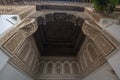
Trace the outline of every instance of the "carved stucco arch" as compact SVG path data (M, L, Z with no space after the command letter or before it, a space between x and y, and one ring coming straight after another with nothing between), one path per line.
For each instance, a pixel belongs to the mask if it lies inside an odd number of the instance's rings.
M57 61L56 63L55 61L55 65L54 63L55 67L54 70L55 68L54 73L57 74L62 74L63 72L62 68L63 70L62 62L61 61ZM57 73L56 68L57 68L57 64L60 64L59 67L61 69L59 73Z
M46 63L45 70L45 74L53 74L54 73L54 69L55 65L53 61L49 61ZM52 64L52 68L51 66L52 70L51 68L52 72L51 73L47 73L48 69L50 68L49 65L50 64Z
M71 68L70 62L69 61L65 61L62 66L63 66L62 70L63 68L63 74L66 74L66 72L64 71L68 69L68 73L67 74L71 74L72 73ZM65 65L66 63L68 68L67 69L64 69L67 67Z
M73 71L70 73L75 74L79 74L80 72L79 68L79 64L77 62L73 61L72 61L70 65L71 67L71 71ZM74 70L73 64L74 65L76 66L77 73L75 73L73 72Z
M39 64L39 70L40 68L41 70L40 70L39 71L40 74L45 74L46 62L45 61L41 61ZM40 65L43 64L43 66ZM40 71L42 70L43 71L43 72ZM41 68L42 67L44 68Z

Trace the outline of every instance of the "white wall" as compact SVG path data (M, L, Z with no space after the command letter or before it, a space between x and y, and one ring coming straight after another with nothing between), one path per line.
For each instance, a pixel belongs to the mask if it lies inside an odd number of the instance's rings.
M22 73L8 63L7 63L4 68L0 71L0 80L33 80L33 79L26 75Z
M94 72L89 75L82 80L119 80L117 76L114 74L113 74L110 72L111 68L109 64L107 63L106 63Z
M1 71L3 67L4 67L7 62L9 58L0 48L0 71Z
M119 42L120 42L120 24L112 24L114 25L110 25L110 26L106 28L106 31L114 38Z
M119 51L115 53L115 54L111 56L107 59L109 63L116 73L119 78L120 78L120 49Z
M14 67L8 63L9 57L10 56L6 55L6 53L2 51L1 47L0 50L0 80L33 80L33 79L26 75L26 74L19 71Z

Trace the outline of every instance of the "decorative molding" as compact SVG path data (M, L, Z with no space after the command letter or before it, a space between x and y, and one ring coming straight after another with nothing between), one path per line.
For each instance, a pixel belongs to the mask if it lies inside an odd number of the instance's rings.
M25 19L25 22L24 20L23 24L20 25L16 32L17 33L14 33L12 37L11 37L5 42L4 43L2 46L3 47L10 53L10 55L16 54L17 50L20 48L23 43L25 39L32 35L37 29L37 22L36 24L35 19Z
M99 36L95 41L97 45L102 51L104 55L105 56L106 56L112 52L112 51L116 49L112 43L106 39L103 35L99 35Z
M112 51L116 49L113 43L109 41L111 40L107 39L109 37L105 37L103 32L101 28L98 26L92 21L85 21L83 26L82 29L82 30L86 36L87 36L91 39L92 39L94 43L95 43L98 48L100 48L100 50L102 50L103 55L106 56L112 52Z
M57 56L55 57L51 56L49 57L41 57L40 60L49 61L50 60L54 61L58 60L59 61L63 61L68 60L66 61L71 61L75 60L76 61L77 60L76 57L61 57Z
M80 75L38 75L36 80L51 80L49 79L56 80L63 80L61 79L66 80L80 80L81 76L80 78Z
M98 36L100 34L100 30L99 26L97 26L94 22L90 20L86 20L83 24L82 30L84 34L88 36L90 39L95 40Z
M23 37L22 33L18 32L16 33L15 33L13 37L4 44L3 46L11 55L15 54L15 52L20 46L23 42L24 41L24 37Z
M66 57L41 57L39 68L39 71L36 79L40 80L44 80L45 78L45 80L50 79L54 80L55 79L70 79L68 80L75 79L80 79L79 66L77 59L78 58L70 57L72 58ZM50 72L49 74L48 71L50 70L53 70L51 71ZM67 70L67 72L64 71ZM70 60L71 59L73 60Z
M10 58L9 63L13 64L14 68L15 66L16 68L21 70L29 75L34 78L34 74L28 66L26 66L26 64L20 60L17 56L13 56L15 57Z
M102 55L101 53L96 46L97 45L93 42L94 41L88 38L87 37L81 49L80 50L78 57L79 63L80 67L79 65L80 69L80 75L83 77L87 76L90 72L91 74L91 71L97 70L95 69L97 68L103 64L106 60L105 59Z
M37 55L39 54L32 51L34 50L31 50L31 48L34 49L35 45L33 47L33 43L31 43L32 38L27 38L24 42L22 46L20 48L18 52L17 50L17 53L10 58L9 62L18 69L19 69L29 75L33 78L35 78L36 74L36 71L34 70L38 69L39 59L40 59ZM35 56L32 55L33 53L34 55ZM33 57L33 59L30 58ZM27 56L29 57L26 57ZM25 59L26 58L28 59Z
M27 37L31 36L37 29L38 27L36 22L35 19L33 19L27 18L23 24L21 25L24 25L20 27L20 31L23 32L24 36Z

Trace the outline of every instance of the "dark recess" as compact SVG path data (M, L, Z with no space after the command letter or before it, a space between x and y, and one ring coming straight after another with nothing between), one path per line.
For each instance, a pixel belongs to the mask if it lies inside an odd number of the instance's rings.
M64 56L68 57L73 56L77 56L77 54L85 38L85 36L82 31L81 28L83 21L81 18L77 18L73 15L64 13L55 13L53 14L48 14L44 17L40 17L37 19L38 23L38 27L39 27L35 34L34 35L35 40L41 55L42 56Z

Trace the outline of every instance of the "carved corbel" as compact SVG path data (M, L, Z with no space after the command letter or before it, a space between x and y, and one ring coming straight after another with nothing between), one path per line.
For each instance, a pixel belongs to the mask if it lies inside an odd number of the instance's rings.
M20 30L23 34L25 37L26 38L30 36L36 31L38 27L36 21L32 19L32 20L27 23L24 23L22 27L21 26Z
M93 25L91 21L85 21L82 27L82 29L83 33L91 39L94 40L96 39L100 32L96 27L98 26L94 25L94 22Z

